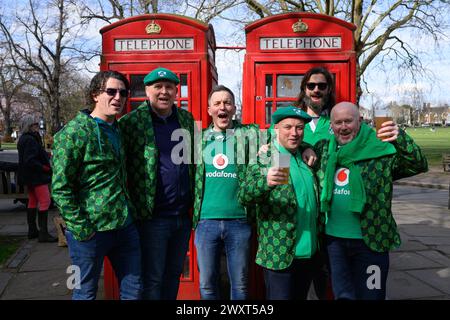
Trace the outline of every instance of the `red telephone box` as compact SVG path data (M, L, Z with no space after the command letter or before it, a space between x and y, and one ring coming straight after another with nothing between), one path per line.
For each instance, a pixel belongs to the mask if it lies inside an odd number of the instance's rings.
M243 123L258 123L262 129L270 127L272 114L276 109L293 103L298 97L303 76L310 68L317 66L324 66L331 72L334 77L336 88L336 98L337 102L346 100L356 102L356 57L353 45L353 31L357 28L352 24L327 15L308 13L289 13L272 16L258 20L246 26L246 53L244 61L243 86L243 98L242 117ZM254 263L250 265L249 290L251 298L264 299L264 282L261 268ZM256 256L256 237L252 245L252 257Z
M356 102L356 57L353 45L353 31L357 28L352 24L327 15L308 13L289 13L272 16L259 20L246 26L246 53L244 63L243 88L243 106L242 115L244 123L257 123L263 128L269 128L272 114L278 107L286 106L295 101L300 91L300 85L303 75L309 69L316 66L325 66L334 76L336 87L336 98L337 102L346 100Z
M191 112L197 121L202 121L203 127L207 126L210 120L207 113L208 95L211 90L217 83L217 73L215 65L215 55L216 45L213 27L191 18L169 14L147 14L124 19L100 29L102 36L102 52L100 70L115 70L125 74L130 82L131 90L130 95L125 112L129 112L146 100L145 89L143 82L145 75L155 68L160 67L168 68L177 74L180 80L176 102L177 106ZM198 272L192 234L181 279L178 299L199 299ZM119 295L118 283L109 261L105 258L104 281L105 299L118 299Z

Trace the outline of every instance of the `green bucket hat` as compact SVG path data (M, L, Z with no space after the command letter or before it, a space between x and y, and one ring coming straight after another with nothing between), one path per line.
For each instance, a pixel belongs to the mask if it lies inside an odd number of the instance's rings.
M295 118L302 119L306 123L310 122L312 119L308 114L299 108L298 108L291 105L290 106L278 108L273 114L272 117L272 123L275 124L286 118Z
M171 71L168 69L161 67L155 69L145 76L144 81L144 85L150 85L158 81L169 81L175 83L176 85L180 83L179 79L176 74Z

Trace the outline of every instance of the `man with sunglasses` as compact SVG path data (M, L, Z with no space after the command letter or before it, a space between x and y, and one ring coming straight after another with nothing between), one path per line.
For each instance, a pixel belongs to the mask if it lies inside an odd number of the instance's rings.
M316 142L322 139L328 139L332 136L333 132L330 127L330 112L335 103L335 98L333 78L330 72L325 67L314 67L307 71L302 80L300 87L300 93L297 100L296 105L306 112L312 117L312 121L305 127L305 132L304 141L314 146Z
M141 239L143 266L143 298L153 300L175 300L178 292L179 282L188 248L192 224L189 214L193 201L194 168L192 158L194 145L188 140L193 139L194 123L193 117L189 112L179 108L174 104L178 90L179 78L175 73L165 68L156 68L144 77L145 91L148 99L135 110L120 118L119 124L122 129L127 156L128 184L132 199L137 209L138 226Z
M80 282L75 284L72 299L77 300L95 300L104 257L108 256L119 282L121 299L140 299L142 290L141 271L141 253L138 232L132 217L134 209L126 187L125 152L116 118L121 114L129 92L129 83L124 75L115 71L103 71L96 74L91 81L87 98L93 107L92 111L83 110L54 136L52 195L67 226L66 235L72 264L80 270Z

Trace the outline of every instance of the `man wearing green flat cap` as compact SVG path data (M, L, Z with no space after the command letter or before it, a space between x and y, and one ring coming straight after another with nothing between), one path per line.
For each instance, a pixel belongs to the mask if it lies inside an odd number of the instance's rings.
M292 106L277 109L272 116L276 137L265 157L272 160L266 162L261 154L257 164L248 166L247 176L243 186L239 192L239 199L243 205L257 205L258 247L256 258L256 263L263 267L266 290L266 298L270 300L281 300L306 299L315 270L321 265L317 255L318 243L318 230L317 226L318 212L318 189L314 173L302 160L301 149L305 125L312 119L309 115L300 109Z
M119 122L124 138L127 155L128 185L131 197L137 209L136 219L140 236L142 254L143 298L154 300L175 300L178 292L179 281L188 247L192 224L189 213L193 203L193 193L194 170L192 158L194 145L189 141L194 135L194 120L192 114L174 105L178 89L179 80L177 75L169 69L160 67L153 70L144 78L145 90L148 99L136 109L122 117ZM172 141L172 135L175 131L180 140Z

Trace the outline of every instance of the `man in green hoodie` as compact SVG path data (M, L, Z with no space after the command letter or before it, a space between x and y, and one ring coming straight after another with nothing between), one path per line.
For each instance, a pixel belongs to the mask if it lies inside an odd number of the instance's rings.
M392 121L385 122L377 133L360 119L358 107L350 102L341 102L331 110L331 125L335 135L328 140L321 140L314 146L320 159L320 166L317 173L322 189L320 198L322 215L320 220L324 222L328 255L330 260L332 284L335 299L351 299L380 300L385 299L387 277L389 265L389 251L400 245L400 238L391 208L393 181L427 171L427 162L420 149L409 136Z
M88 100L93 107L93 111L83 110L61 130L55 135L54 142L52 188L52 195L67 226L66 235L71 259L74 266L80 269L80 282L75 284L72 299L77 300L95 300L104 257L108 256L119 282L121 299L140 299L142 290L141 273L141 253L138 232L132 217L133 208L126 186L125 152L116 118L123 110L129 91L129 83L124 75L115 71L102 71L95 75L89 87Z

